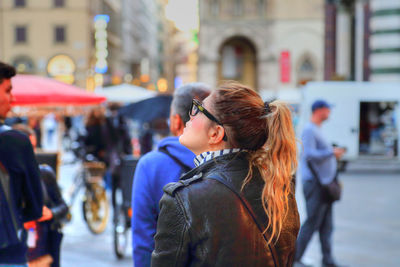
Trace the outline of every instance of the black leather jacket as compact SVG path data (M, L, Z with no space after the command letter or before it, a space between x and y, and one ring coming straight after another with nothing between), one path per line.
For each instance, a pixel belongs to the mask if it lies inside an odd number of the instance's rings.
M224 185L218 181L206 178L218 172L223 172L224 176L230 179L235 188L239 191L248 171L248 162L245 151L233 154L222 156L207 162L192 170L181 178L180 182L167 184L164 188L165 193L160 202L160 212L155 239L155 249L152 254L152 266L274 266L273 258L260 231L249 214L245 209L237 196ZM280 236L275 246L278 257L277 266L292 266L295 248L295 243L300 225L296 202L293 193L289 201L289 212L284 222ZM268 220L262 207L261 196L263 182L258 172L255 172L255 176L243 191L243 195L251 206L259 221L264 223L264 229Z

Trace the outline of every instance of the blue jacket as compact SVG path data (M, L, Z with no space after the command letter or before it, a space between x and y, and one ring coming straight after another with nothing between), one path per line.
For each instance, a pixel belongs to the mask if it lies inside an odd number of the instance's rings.
M16 224L19 229L23 229L23 222L34 220L41 217L43 204L42 199L42 192L37 162L36 162L32 146L27 136L14 130L10 130L0 134L0 161L10 176L10 196L12 208L16 218ZM27 262L26 257L27 248L26 243L26 234L24 230L20 242L18 239L13 245L0 249L0 264L22 264ZM0 218L1 222L5 229L9 229L15 233L14 227L11 215L5 211L4 218ZM0 234L6 233L0 230Z
M307 164L307 160L311 162L317 173L322 184L329 184L334 178L336 174L337 168L337 162L333 152L333 148L324 137L321 131L320 127L310 121L303 129L302 136L303 152L300 159L300 171L303 182L314 179L310 169Z
M133 212L132 221L132 226L133 258L135 267L145 267L150 266L151 258L151 254L154 249L154 236L156 232L157 221L159 212L159 201L163 194L163 187L168 183L178 181L182 173L182 169L170 156L158 150L145 154L139 161L135 171L132 192L132 208ZM195 156L192 152L179 143L178 137L168 137L159 142L158 149L165 147L169 152L183 163L189 167L194 168L195 166L193 161Z

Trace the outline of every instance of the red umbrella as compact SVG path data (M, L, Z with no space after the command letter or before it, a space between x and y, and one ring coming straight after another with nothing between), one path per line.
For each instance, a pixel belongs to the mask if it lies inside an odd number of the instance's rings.
M75 86L66 84L50 78L31 75L17 75L11 79L13 88L12 93L15 99L12 106L75 106L94 105L106 101L105 97L100 96L85 91Z

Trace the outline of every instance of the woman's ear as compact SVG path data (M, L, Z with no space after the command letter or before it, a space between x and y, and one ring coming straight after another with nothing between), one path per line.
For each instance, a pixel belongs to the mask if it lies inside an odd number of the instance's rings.
M217 125L209 128L209 144L212 145L218 145L223 143L223 138L225 134L225 130L221 125Z

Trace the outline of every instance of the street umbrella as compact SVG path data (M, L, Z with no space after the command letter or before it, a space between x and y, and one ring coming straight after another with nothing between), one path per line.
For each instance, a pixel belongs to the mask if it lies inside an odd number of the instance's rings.
M150 98L134 103L125 106L119 109L119 113L124 116L133 120L141 121L141 123L150 122L156 119L169 118L170 107L172 100L172 95L160 95Z
M95 93L102 96L106 97L108 102L118 102L127 104L136 102L152 97L156 96L156 92L145 89L145 88L129 84L119 84L121 85L110 86L96 89Z
M58 107L63 106L75 106L96 105L106 100L105 97L96 95L88 92L75 86L63 83L53 79L39 76L29 75L17 75L11 79L13 88L12 93L15 99L12 106L54 106Z

